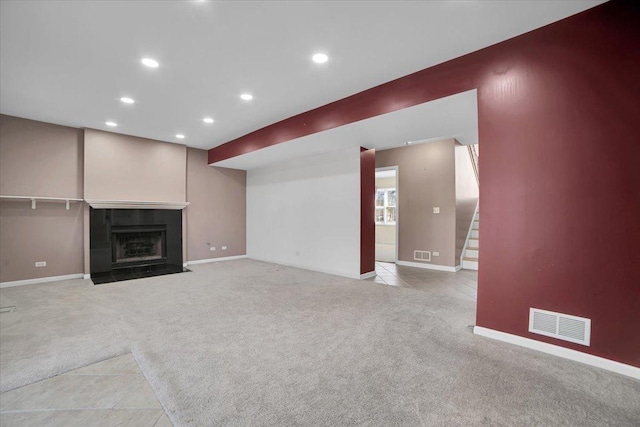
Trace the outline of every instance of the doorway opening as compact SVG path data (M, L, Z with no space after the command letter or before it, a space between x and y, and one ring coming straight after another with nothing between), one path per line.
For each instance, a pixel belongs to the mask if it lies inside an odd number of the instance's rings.
M397 166L389 167L377 168L375 174L375 187L376 191L375 198L375 260L379 262L390 262L394 263L397 261L399 205L398 200L398 170Z

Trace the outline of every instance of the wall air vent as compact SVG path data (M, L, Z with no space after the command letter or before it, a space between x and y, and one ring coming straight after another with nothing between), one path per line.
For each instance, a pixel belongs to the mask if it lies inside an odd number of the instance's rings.
M414 250L414 260L423 261L431 261L431 252L429 251L424 251Z
M529 327L529 332L540 334L571 342L589 346L590 344L591 321L590 319L538 309L530 308Z

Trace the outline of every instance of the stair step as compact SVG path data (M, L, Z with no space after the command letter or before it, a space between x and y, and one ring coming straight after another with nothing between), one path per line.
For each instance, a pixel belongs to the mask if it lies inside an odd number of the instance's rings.
M470 258L464 258L462 262L462 267L463 269L472 270L478 270L478 266L479 264L477 260L478 259Z

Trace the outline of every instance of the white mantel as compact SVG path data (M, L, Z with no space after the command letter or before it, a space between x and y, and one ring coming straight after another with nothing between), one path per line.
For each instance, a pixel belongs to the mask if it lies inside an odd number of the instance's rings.
M135 201L113 200L107 200L85 199L85 200L92 208L99 209L158 209L181 210L187 207L190 202L153 201Z

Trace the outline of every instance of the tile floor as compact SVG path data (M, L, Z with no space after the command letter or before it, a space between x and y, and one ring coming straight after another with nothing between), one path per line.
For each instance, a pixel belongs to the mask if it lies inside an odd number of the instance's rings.
M0 423L1 427L20 426L116 426L163 427L172 425L132 355L130 353L91 365L48 379L31 384L0 394Z
M386 262L376 262L376 276L367 280L375 283L393 286L412 288L417 290L466 299L477 300L477 271L469 270L461 270L456 273L402 266Z

